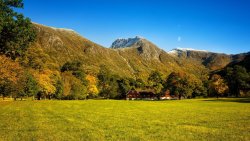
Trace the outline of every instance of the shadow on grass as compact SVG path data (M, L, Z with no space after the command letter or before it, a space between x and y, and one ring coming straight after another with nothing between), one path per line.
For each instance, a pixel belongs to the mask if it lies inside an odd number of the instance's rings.
M250 103L250 98L217 98L219 99L214 99L202 100L204 101L219 102L231 102L246 103Z

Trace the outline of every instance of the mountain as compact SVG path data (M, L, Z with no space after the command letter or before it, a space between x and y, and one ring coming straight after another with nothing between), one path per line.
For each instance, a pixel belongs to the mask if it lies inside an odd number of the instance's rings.
M112 73L122 77L139 78L146 79L152 71L157 70L166 76L173 72L183 71L198 78L212 70L220 69L233 62L240 62L245 58L246 54L230 55L190 49L175 49L169 52L164 51L151 42L144 38L137 36L134 38L122 39L118 39L113 42L110 48L107 48L97 44L81 36L76 32L70 29L56 28L46 26L34 23L34 25L37 31L37 39L30 47L27 54L31 54L25 58L30 58L30 62L46 62L48 68L58 70L67 62L77 60L81 62L87 73L96 74L99 72L100 66L104 65L111 70Z
M186 48L188 49L182 48L177 48L168 52L168 54L169 54L176 57L190 60L194 60L198 61L211 70L216 70L221 69L225 67L229 64L233 62L235 63L238 62L242 61L245 58L246 54L246 53L239 54L235 55L231 55L220 53L216 53L203 50L198 50L192 49Z
M103 47L81 36L74 31L67 29L55 28L42 25L38 24L34 24L37 31L37 38L36 42L32 44L30 49L31 51L36 50L41 50L43 56L47 56L46 60L49 64L53 64L57 70L65 63L69 61L79 60L83 63L86 70L91 73L98 73L100 65L105 65L110 68L112 72L116 73L122 76L126 76L126 75L130 76L131 72L129 70L128 66L124 65L124 61L117 52L111 49Z
M228 63L228 67L232 67L236 65L239 65L245 67L249 72L250 70L250 52L246 53L233 56L233 58L237 61L234 61L229 64Z
M46 58L41 62L46 62L50 68L59 70L62 65L67 62L77 60L81 61L85 69L88 73L97 74L101 65L104 65L110 69L112 73L124 77L129 77L146 79L153 70L157 70L163 73L165 76L169 74L174 71L184 71L193 75L197 76L207 71L205 67L198 62L190 60L186 60L177 58L169 54L152 43L146 39L136 36L138 37L127 39L118 39L113 43L111 48L106 48L91 41L81 36L76 32L72 30L59 28L55 28L33 23L37 31L37 39L31 46L28 51L28 54L32 54L30 58L33 60L41 60L42 58ZM38 54L42 54L42 56Z
M122 48L129 47L139 41L143 39L142 37L138 36L134 37L136 38L130 38L126 39L124 38L120 38L116 40L112 43L111 48L115 49L118 48Z
M160 56L165 53L167 56L166 52L159 48L155 45L149 41L145 39L138 36L134 37L136 38L120 39L118 39L113 42L111 48L116 50L117 51L121 53L121 52L125 52L131 50L136 53L138 53L134 56L140 56L144 59L147 60L153 60L161 62L160 61Z

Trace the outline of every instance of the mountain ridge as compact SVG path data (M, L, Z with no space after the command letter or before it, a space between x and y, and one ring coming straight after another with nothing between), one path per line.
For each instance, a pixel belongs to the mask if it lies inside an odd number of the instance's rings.
M169 74L174 71L183 71L195 76L200 77L203 72L209 71L208 68L211 69L207 64L203 64L204 60L201 59L205 57L207 58L211 58L210 62L216 63L215 59L207 54L201 53L201 54L194 51L188 53L184 53L180 56L174 56L165 51L146 39L141 37L130 38L133 39L137 38L137 40L127 44L128 38L125 43L116 48L107 48L93 42L83 37L76 32L71 30L51 27L33 23L37 31L38 36L36 42L33 43L29 52L37 52L38 49L48 58L46 61L53 65L55 69L59 69L64 63L71 61L78 60L84 63L83 65L87 72L97 74L99 70L101 65L105 65L110 69L112 73L125 77L142 78L147 78L152 71L157 70L167 76ZM228 64L230 61L226 60L224 64L222 59L223 64L216 68L221 68Z
M139 41L143 39L148 41L150 41L145 38L139 35L138 35L133 38L129 37L130 38L118 38L112 43L110 47L106 47L99 44L97 45L107 48L113 48L111 49L124 48L129 47L131 46L138 41ZM179 50L182 51L189 51L202 52L206 52L218 54L235 55L241 54L245 54L250 53L250 52L245 52L232 54L217 52L215 52L207 50L202 50L191 48L186 48L176 47L178 48L174 48L169 51L167 51L161 48L160 49L164 50L166 52L171 54L171 51ZM59 28L45 25L34 22L32 22L33 24L42 26L50 28L55 30L62 31L66 31L74 33L82 37L84 37L76 31L76 30L68 28ZM115 42L121 40L128 40L128 41L132 40L136 40L137 39L139 40L132 42L128 44L121 44L120 46L116 46ZM96 42L95 44L97 44Z
M127 48L117 48L119 49L106 48L91 41L73 32L69 32L64 30L56 30L50 27L38 24L34 24L37 32L37 40L33 43L28 51L28 54L35 54L29 58L35 59L34 58L35 55L38 60L44 57L39 56L38 50L47 58L46 62L54 65L49 65L49 67L54 66L54 69L59 69L65 63L71 61L78 60L82 62L84 67L88 73L97 74L99 71L101 65L105 65L109 68L111 72L120 76L125 77L141 78L146 79L152 71L157 70L164 74L166 76L172 72L178 70L187 72L191 74L197 74L205 68L196 63L197 68L195 69L191 68L190 63L183 63L176 58L169 55L163 50L159 48L151 42L144 39L134 44Z

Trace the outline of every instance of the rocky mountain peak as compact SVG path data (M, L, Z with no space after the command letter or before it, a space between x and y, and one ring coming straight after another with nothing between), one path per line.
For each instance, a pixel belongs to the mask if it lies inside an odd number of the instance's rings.
M119 38L114 41L111 46L111 48L115 49L118 48L124 48L129 47L135 44L141 40L144 39L144 38L140 36L136 36L135 38L126 38L128 39L124 38Z

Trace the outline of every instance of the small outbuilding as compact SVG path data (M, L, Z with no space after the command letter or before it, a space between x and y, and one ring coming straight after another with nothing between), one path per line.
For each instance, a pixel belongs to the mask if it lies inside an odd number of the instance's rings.
M126 100L134 100L140 98L140 94L135 90L130 90L126 95Z

